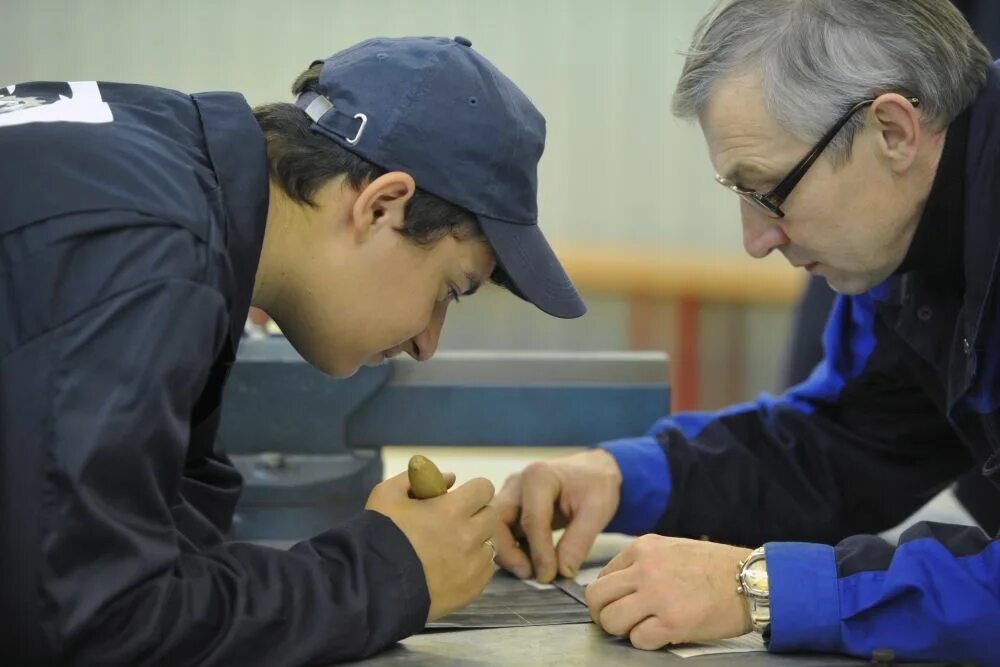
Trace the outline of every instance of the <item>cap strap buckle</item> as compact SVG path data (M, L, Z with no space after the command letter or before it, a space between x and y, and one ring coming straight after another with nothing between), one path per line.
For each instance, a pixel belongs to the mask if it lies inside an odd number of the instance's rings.
M348 144L354 145L359 141L365 128L367 124L367 118L366 114L358 113L354 115L354 119L360 119L361 123L353 139L345 138Z

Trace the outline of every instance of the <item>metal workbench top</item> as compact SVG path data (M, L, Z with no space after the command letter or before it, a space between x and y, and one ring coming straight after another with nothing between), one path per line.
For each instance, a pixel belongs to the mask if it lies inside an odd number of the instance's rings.
M782 655L763 652L706 655L684 659L665 650L651 652L635 649L625 640L609 636L594 624L572 624L473 630L425 632L408 638L360 664L453 667L519 666L528 667L536 665L555 666L655 666L684 664L690 667L754 667L761 666L814 667L822 665L861 664L866 662L837 656L813 655Z

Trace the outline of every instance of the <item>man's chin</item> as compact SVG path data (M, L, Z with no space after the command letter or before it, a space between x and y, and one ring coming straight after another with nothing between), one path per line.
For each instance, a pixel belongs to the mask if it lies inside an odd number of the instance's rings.
M875 286L867 277L829 275L824 277L829 287L835 292L841 295L848 296L855 296L866 292Z
M344 365L328 366L316 364L311 362L313 366L325 374L335 379L347 379L353 376L360 370L361 366L356 364L348 365Z

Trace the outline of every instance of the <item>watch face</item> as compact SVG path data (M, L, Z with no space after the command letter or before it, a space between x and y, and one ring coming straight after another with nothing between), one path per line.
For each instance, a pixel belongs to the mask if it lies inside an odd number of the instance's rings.
M750 594L765 595L769 594L768 577L766 567L766 563L763 558L753 562L744 570L743 577L745 587Z

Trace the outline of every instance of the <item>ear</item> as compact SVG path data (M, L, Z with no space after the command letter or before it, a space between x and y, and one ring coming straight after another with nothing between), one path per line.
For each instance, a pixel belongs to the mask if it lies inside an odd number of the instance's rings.
M887 93L879 96L872 105L871 113L878 124L877 149L883 158L887 160L895 173L903 173L911 167L916 159L922 142L925 138L918 111L907 98L895 93Z
M414 194L416 188L414 179L405 172L394 171L383 175L372 181L362 189L352 207L352 221L357 233L365 236L376 228L387 224L396 229L401 229L404 223L406 206Z

